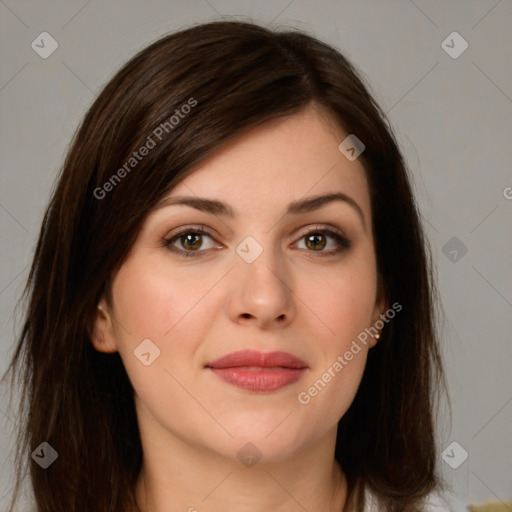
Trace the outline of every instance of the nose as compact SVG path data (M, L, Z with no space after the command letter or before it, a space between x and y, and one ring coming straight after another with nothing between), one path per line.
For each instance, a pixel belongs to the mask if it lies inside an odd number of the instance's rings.
M278 261L276 254L269 250L265 250L253 263L248 263L241 259L237 263L236 269L231 273L232 285L228 305L228 313L231 321L243 325L252 325L261 329L271 329L277 327L281 328L287 325L292 321L295 314L295 307L291 279L287 273L283 262Z

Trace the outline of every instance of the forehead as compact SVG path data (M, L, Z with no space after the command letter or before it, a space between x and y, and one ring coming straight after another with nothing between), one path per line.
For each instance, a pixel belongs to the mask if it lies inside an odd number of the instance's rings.
M365 169L359 160L350 161L339 151L338 146L348 136L326 113L309 107L301 113L267 122L243 134L226 147L217 152L177 184L166 197L189 195L194 195L222 200L233 206L235 210L258 211L263 209L277 209L301 197L339 191L351 196L358 202L365 213L369 216L370 200Z

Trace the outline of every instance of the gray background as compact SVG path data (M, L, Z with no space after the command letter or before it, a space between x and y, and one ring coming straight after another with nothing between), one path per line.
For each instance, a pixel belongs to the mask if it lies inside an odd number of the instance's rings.
M512 4L511 0L453 1L390 0L382 1L326 1L284 0L261 1L205 0L163 2L135 0L49 1L0 0L1 68L0 80L1 156L0 223L1 264L0 275L0 372L5 371L19 327L12 312L23 286L49 192L76 126L103 85L130 56L163 34L199 22L228 17L302 29L338 47L370 80L374 93L389 116L411 168L435 262L445 319L440 326L453 411L451 426L446 415L441 418L440 444L443 449L455 440L470 456L454 470L440 456L439 464L452 489L453 510L462 510L470 502L512 500L512 352L510 338L512 323L511 243L512 181L512 75L510 59L512 52ZM0 396L0 510L10 487L12 447L15 417L5 401L5 385ZM30 46L42 31L48 31L60 46L48 59L42 59ZM453 58L441 47L444 40L456 30L470 45L458 58ZM449 452L452 464L461 458L461 447ZM460 49L460 43L449 38L445 44Z

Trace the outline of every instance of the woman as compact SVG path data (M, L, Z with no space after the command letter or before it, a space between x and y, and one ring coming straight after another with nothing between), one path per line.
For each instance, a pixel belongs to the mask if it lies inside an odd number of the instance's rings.
M19 440L19 480L27 457L38 511L158 511L427 510L426 498L439 488L433 418L435 387L443 377L434 327L432 285L425 243L402 157L383 114L350 63L334 49L309 36L294 32L275 32L247 23L217 22L193 27L163 38L139 53L108 83L87 114L76 135L44 219L28 283L26 320L10 370L24 390L28 417Z

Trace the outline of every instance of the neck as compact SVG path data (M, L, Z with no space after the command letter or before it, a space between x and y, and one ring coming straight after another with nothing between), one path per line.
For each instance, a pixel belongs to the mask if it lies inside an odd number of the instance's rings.
M145 423L146 427L140 431L144 457L142 468L136 486L136 499L140 512L218 512L228 510L239 512L283 512L313 510L323 510L327 512L342 512L346 500L347 484L345 476L334 457L335 431L307 448L275 462L265 464L261 461L247 468L235 457L229 457L189 443L172 435L159 424Z
M318 481L318 475L312 475L310 471L295 470L285 473L277 467L270 467L266 469L241 471L237 468L221 474L212 466L210 474L198 478L188 474L173 475L167 474L156 474L146 467L142 469L136 488L137 504L141 512L204 512L218 512L228 510L239 512L265 512L269 510L280 512L315 510L324 510L330 512L342 512L346 498L346 478L335 462L327 480Z

